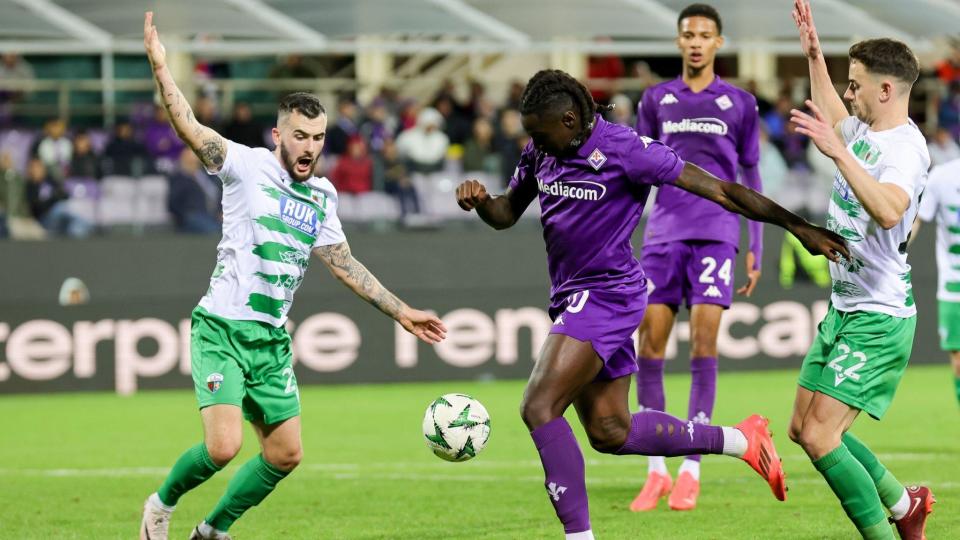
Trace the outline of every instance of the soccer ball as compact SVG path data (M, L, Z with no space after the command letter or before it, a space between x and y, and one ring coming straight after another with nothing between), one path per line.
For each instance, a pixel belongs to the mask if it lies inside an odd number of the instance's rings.
M465 461L474 457L486 446L490 433L490 420L488 412L482 404L470 396L464 394L450 393L435 399L426 410L423 421L423 432L428 447L439 457L448 461Z

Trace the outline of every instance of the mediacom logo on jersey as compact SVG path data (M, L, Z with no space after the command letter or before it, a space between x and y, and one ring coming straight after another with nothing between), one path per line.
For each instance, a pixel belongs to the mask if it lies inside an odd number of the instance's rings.
M595 182L583 180L564 181L556 181L548 184L538 177L537 180L539 190L543 193L550 195L580 200L598 201L605 195L606 189L604 185Z
M728 125L720 119L709 117L702 118L685 118L677 122L667 120L662 123L661 130L662 134L685 133L700 133L724 136L728 133Z

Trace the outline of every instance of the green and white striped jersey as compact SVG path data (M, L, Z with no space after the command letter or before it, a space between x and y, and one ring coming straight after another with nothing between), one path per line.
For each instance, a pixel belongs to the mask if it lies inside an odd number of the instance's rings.
M227 319L261 321L276 327L284 326L295 292L301 283L314 248L344 242L346 238L336 212L338 199L335 188L327 178L312 177L304 182L294 182L272 152L264 148L250 148L228 140L226 159L218 175L223 183L223 235L218 247L217 264L211 278L209 288L198 304L211 313Z
M872 177L883 183L892 183L903 189L910 198L910 204L899 224L886 231L868 214L839 170L836 172L826 226L846 239L852 259L829 264L833 284L831 302L839 311L871 311L902 318L915 315L916 309L912 293L910 266L907 262L906 244L913 220L917 214L919 198L926 182L930 160L924 137L913 122L883 131L875 131L852 115L841 122L841 131L848 150Z
M936 247L938 270L938 299L951 302L960 302L960 158L936 167L931 171L929 181L921 199L919 210L919 218L926 222L937 220L937 234Z

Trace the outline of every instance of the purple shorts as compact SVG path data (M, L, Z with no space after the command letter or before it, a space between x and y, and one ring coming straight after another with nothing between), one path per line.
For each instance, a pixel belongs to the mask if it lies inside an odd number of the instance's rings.
M737 247L726 242L706 241L678 241L643 246L641 265L648 279L648 304L664 304L677 307L684 301L688 307L697 304L714 304L728 308L732 301Z
M549 333L566 335L578 340L590 342L593 348L604 364L595 380L610 380L634 373L638 370L636 362L636 347L633 335L642 320L647 303L645 293L632 286L623 290L583 290L553 303L548 312L554 323Z

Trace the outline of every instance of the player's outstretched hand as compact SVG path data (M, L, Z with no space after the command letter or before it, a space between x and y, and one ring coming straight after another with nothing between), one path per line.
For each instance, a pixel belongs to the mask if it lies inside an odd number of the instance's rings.
M803 225L791 231L811 254L816 255L823 255L833 262L840 262L841 257L848 260L851 258L845 240L836 233L824 228L808 223L804 223Z
M797 126L797 132L810 138L821 152L828 157L835 159L846 153L846 146L837 134L833 126L828 123L821 111L812 100L806 100L805 104L813 114L811 115L796 109L791 109L791 122Z
M743 295L747 297L751 296L758 283L761 276L761 270L756 269L756 256L752 251L748 251L746 257L746 265L748 282L737 290L737 294Z
M144 46L152 68L155 71L165 66L165 49L159 39L157 30L152 22L153 12L149 11L145 13L144 26Z
M813 20L812 11L809 0L794 0L794 8L792 14L800 35L802 53L808 58L813 59L817 58L821 53L821 49L818 35Z
M464 211L471 211L479 205L490 199L490 197L484 185L476 180L469 180L460 184L456 190L457 203Z
M397 320L403 328L423 341L429 344L435 344L445 339L447 330L443 323L437 316L427 312L414 309L406 306L403 311L398 315Z

